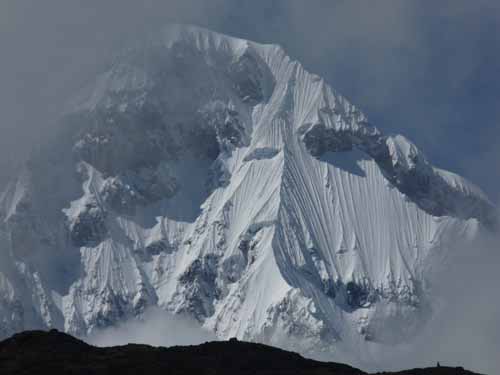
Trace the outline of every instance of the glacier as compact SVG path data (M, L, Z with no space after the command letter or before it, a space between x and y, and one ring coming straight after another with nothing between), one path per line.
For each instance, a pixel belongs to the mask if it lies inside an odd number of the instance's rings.
M432 166L412 142L401 135L385 135L368 121L367 117L316 74L311 74L276 45L259 44L191 26L173 24L120 52L109 66L71 98L61 112L57 135L38 150L0 196L0 337L25 329L54 327L82 337L130 318L139 318L150 306L191 317L222 340L232 337L287 347L307 354L319 351L349 358L366 356L372 346L390 347L413 337L432 315L437 302L431 298L431 275L441 270L453 255L456 242L470 241L497 226L496 208L479 188L459 176Z

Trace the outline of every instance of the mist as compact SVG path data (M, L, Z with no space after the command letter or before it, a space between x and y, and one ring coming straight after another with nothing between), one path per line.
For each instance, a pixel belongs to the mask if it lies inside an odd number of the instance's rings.
M90 335L83 339L90 344L102 347L124 345L129 343L144 344L167 347L178 345L195 345L210 341L216 341L216 335L202 328L199 323L187 317L180 316L169 313L158 308L149 308L141 317L129 320L112 327L95 331Z
M444 366L462 366L470 370L486 374L496 374L500 373L500 307L500 296L498 292L499 281L498 266L500 264L499 235L483 234L485 235L469 244L455 244L454 253L445 269L432 276L432 298L437 302L431 320L427 322L423 330L412 342L389 349L375 350L376 361L367 366L371 370L399 370L411 367L435 366L438 362Z
M64 102L99 71L121 48L150 30L171 22L196 24L228 34L261 42L281 44L290 55L302 62L306 69L322 76L359 108L383 131L403 133L423 149L432 163L463 175L482 187L496 203L500 197L500 1L445 0L436 4L413 1L383 0L377 2L313 0L263 0L248 2L225 0L145 0L141 2L130 0L90 1L68 0L4 0L0 5L0 152L0 188L13 176L26 159L32 149L53 135ZM471 246L457 245L448 270L436 276L433 284L442 303L432 322L414 343L397 351L397 357L380 358L382 365L391 368L440 364L459 365L492 374L500 372L498 357L500 350L499 236L486 235ZM139 342L157 345L194 344L215 338L188 322L155 310L146 312L143 321L133 321L94 334L89 341L100 346Z

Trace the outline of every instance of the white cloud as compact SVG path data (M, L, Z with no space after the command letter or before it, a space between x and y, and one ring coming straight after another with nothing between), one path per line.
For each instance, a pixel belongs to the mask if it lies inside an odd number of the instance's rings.
M156 346L162 346L166 347L178 345L193 345L216 340L215 335L199 326L197 322L186 317L175 316L158 308L150 308L140 318L123 322L116 326L96 331L85 339L88 343L98 346L109 346L124 345L129 343L146 344Z

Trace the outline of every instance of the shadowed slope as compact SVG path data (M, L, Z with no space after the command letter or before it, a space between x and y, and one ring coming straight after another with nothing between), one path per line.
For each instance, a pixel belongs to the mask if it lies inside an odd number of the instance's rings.
M15 335L0 343L0 374L24 374L47 373L70 374L107 374L111 373L134 374L141 372L149 375L160 374L312 374L358 375L366 374L364 372L342 364L320 362L304 358L297 354L264 345L231 340L227 342L212 342L194 346L163 348L132 344L124 346L101 348L93 347L73 337L55 330L47 331L28 331ZM436 368L406 371L397 374L433 375L474 374L459 368L451 368L441 367Z

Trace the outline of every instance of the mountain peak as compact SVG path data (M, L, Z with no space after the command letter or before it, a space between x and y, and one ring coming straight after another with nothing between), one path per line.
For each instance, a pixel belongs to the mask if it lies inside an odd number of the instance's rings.
M0 196L0 246L7 249L0 271L0 316L5 322L3 335L28 327L55 327L80 336L143 314L149 307L156 306L176 314L187 314L221 338L235 337L283 346L308 353L320 346L333 353L367 353L372 346L388 347L411 338L433 314L428 269L439 269L453 253L452 241L468 241L496 223L495 208L476 187L453 174L434 168L413 143L400 136L387 136L370 123L366 116L325 82L285 54L281 48L228 37L199 28L172 26L151 41L136 43L76 95L64 113L62 132L29 163L24 173Z

